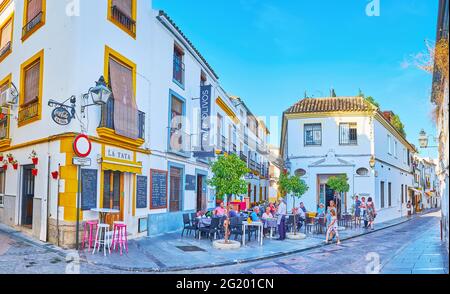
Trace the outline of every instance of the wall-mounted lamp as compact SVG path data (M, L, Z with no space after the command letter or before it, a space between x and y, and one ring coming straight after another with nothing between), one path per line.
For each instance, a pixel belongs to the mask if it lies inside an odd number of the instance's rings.
M108 87L103 76L101 76L97 82L95 87L90 88L86 94L83 94L83 99L87 102L90 96L92 103L93 104L89 104L81 106L81 113L85 113L85 108L96 105L97 106L101 106L106 104L112 93L112 92Z
M431 135L427 135L427 133L422 129L419 134L419 140L418 138L420 148L436 148L439 146L428 146L429 142L429 137L432 137L436 142L436 138L435 137Z
M374 156L372 155L369 161L369 166L373 169L375 167L376 161Z

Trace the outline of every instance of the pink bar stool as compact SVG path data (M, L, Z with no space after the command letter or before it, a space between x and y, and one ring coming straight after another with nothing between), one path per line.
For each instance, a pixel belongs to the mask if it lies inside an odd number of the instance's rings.
M117 245L119 245L120 249L120 255L124 255L123 254L122 250L124 246L128 254L128 248L127 231L127 227L125 223L119 221L115 221L114 223L113 236L111 247L117 251L118 250Z
M93 230L97 230L98 221L97 220L93 220L91 221L86 221L84 224L84 232L82 242L82 250L83 248L84 250L86 241L88 241L89 249L91 249L93 244L94 239L93 239L95 235L95 231Z

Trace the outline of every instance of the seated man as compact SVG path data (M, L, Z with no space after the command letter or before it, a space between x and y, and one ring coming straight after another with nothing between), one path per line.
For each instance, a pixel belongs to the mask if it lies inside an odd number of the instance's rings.
M259 215L258 217L260 210L258 206L256 206L255 208L254 206L252 213L251 211L250 217L252 220L253 221L259 221Z

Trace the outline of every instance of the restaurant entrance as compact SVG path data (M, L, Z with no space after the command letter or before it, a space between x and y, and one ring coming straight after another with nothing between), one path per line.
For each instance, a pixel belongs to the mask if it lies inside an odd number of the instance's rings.
M120 213L117 215L108 215L107 223L112 223L115 221L123 221L124 205L124 175L122 172L106 170L104 172L103 198L103 208L107 208L120 210Z

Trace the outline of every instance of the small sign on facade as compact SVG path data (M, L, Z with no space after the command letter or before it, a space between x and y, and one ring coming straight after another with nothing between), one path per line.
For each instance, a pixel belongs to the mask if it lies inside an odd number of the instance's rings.
M90 158L74 157L72 163L77 166L91 166L91 160Z
M53 110L51 115L54 122L60 125L64 126L70 124L72 117L72 116L66 108L62 107L58 107Z

